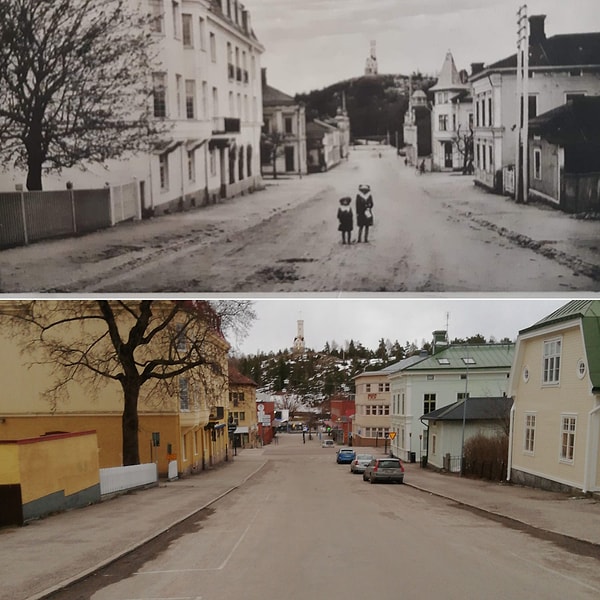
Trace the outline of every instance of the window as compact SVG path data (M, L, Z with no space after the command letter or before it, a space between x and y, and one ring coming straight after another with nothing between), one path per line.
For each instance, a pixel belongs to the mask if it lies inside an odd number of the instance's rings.
M230 401L233 405L235 407L239 406L239 404L244 402L244 392L230 392Z
M476 126L479 127L480 125L480 117L479 102L477 102L475 103L476 113Z
M488 148L488 162L490 173L493 169L493 150L492 145L489 145Z
M182 411L189 411L189 400L188 379L184 377L179 377L179 387L180 409Z
M176 39L180 39L181 35L180 29L181 25L180 20L180 7L178 2L173 1L172 4L173 29L173 34Z
M436 453L436 439L437 437L434 433L432 436L432 454L435 455Z
M216 38L214 33L210 32L209 36L210 50L211 61L216 62L217 60L216 43Z
M293 132L293 121L292 117L285 117L284 123L285 133L288 134L292 134Z
M229 101L229 116L232 117L234 116L234 95L232 91L230 91L228 95Z
M450 364L450 360L447 358L438 358L437 360L440 365L448 365Z
M468 400L469 396L469 393L467 392L458 392L457 395L457 401L461 401L465 399L466 397Z
M219 108L218 105L218 91L216 87L212 87L212 116L214 117L218 117Z
M176 329L176 345L177 351L185 353L187 350L187 341L184 326L180 324L177 324Z
M565 103L571 102L576 98L585 96L585 92L567 92L565 95Z
M583 379L585 375L586 371L586 365L584 360L580 359L578 362L577 367L577 375L579 379Z
M202 51L206 51L206 24L204 18L200 17L199 18L199 46Z
M567 416L563 415L561 418L561 450L560 457L561 461L573 462L574 456L574 448L576 428L576 416Z
M424 399L423 414L428 414L436 409L436 393L432 394L424 394Z
M177 117L181 117L182 113L182 97L183 89L182 91L183 83L182 75L176 74L176 111Z
M208 95L207 97L208 91L207 93L208 88L207 83L206 81L202 81L202 118L206 119L208 115Z
M536 418L535 414L525 414L525 420L524 443L524 450L526 453L533 454L534 450L535 434L535 430Z
M153 73L153 96L154 116L160 118L165 118L167 113L166 100L166 74L162 73Z
M528 98L528 115L529 119L535 118L537 115L537 95L529 95Z
M183 46L187 48L193 48L193 37L192 14L182 14L182 32Z
M188 181L193 182L195 181L195 152L190 150L187 154L188 164Z
M227 42L227 57L228 79L233 81L235 74L235 69L233 63L233 50L231 42Z
M492 99L490 96L487 101L488 103L488 115L487 113L488 121L488 126L492 127L491 126L493 125L492 120Z
M548 384L554 384L559 383L561 346L561 339L556 339L554 340L544 341L543 352L543 383Z
M541 180L541 148L534 148L533 153L534 164L533 167L533 173L534 179Z
M471 365L476 364L476 362L474 358L470 357L463 357L462 360L464 364Z
M448 115L439 115L439 131L446 131L448 127Z
M390 384L388 383L379 383L378 386L378 391L381 392L389 392L390 390Z
M186 80L185 84L186 106L186 117L189 119L195 119L195 105L196 101L195 92L195 80Z
M365 392L367 392L367 393L371 391L371 384L367 383L366 385L365 383Z
M159 171L160 187L162 191L168 190L169 186L169 180L168 157L168 153L164 153L159 156Z
M152 32L157 33L164 33L164 15L163 0L150 0L151 22L150 27Z
M428 374L426 377L427 380L429 381L433 381L435 378L436 377L432 374Z

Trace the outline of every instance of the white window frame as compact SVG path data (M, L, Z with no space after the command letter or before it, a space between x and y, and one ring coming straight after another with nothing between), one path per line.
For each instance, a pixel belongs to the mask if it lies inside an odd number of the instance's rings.
M194 182L196 178L196 167L195 154L195 150L187 151L188 174L188 182Z
M211 62L216 63L217 61L216 36L214 32L209 32L209 36L210 52Z
M542 157L541 148L533 148L533 175L534 179L538 180L542 180Z
M166 118L168 115L167 88L167 75L163 72L155 72L153 75L153 114L155 118ZM157 103L165 109L157 111ZM158 112L162 114L157 114Z
M535 442L536 420L536 412L527 412L524 416L523 450L523 453L529 455L534 455L535 451Z
M560 374L562 346L562 337L557 337L546 340L543 340L542 359L542 386L555 386L560 384ZM558 345L558 352L556 349L555 345Z
M168 191L169 187L169 153L164 153L159 156L159 179L160 187L161 191Z
M199 47L201 51L206 51L206 22L203 17L199 17L199 42L200 46Z
M181 18L182 20L182 41L184 48L194 48L194 43L193 18L192 14L184 13Z
M574 462L574 455L576 439L577 415L570 413L561 413L560 428L559 461L560 463L573 464Z
M164 34L164 0L150 0L151 24L150 28L151 28L152 33L159 34Z
M181 38L181 17L180 6L179 2L173 0L172 3L173 32L173 36L176 40Z
M185 115L188 120L196 119L197 114L196 101L196 81L193 79L185 79Z

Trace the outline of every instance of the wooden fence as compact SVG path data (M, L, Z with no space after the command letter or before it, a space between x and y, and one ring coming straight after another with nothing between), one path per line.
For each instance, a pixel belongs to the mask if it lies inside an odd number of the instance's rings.
M47 239L80 235L112 226L121 221L141 217L141 211L137 185L133 182L120 186L86 190L72 189L52 191L20 191L0 193L0 249L24 245Z

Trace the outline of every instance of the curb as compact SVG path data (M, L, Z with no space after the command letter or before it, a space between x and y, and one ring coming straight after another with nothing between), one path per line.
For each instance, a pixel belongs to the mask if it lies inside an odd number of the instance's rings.
M61 590L79 581L125 556L158 537L173 527L200 512L218 501L243 485L266 465L268 461L264 461L253 471L244 478L237 484L227 489L216 497L185 515L177 518L168 525L163 527L159 530L140 541L113 555L91 567L40 592L26 598L26 600L42 600L51 594Z

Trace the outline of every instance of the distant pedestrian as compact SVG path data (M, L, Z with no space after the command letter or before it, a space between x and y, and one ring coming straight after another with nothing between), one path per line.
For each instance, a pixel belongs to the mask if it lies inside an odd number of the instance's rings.
M363 241L362 236L364 229L364 242L368 242L368 237L369 227L373 225L373 215L372 211L374 204L371 191L370 186L366 184L362 184L358 187L359 191L356 197L356 214L358 230L358 242Z
M353 228L353 214L351 206L351 197L344 197L340 199L340 206L338 209L337 216L339 223L338 229L342 234L342 244L351 244L351 235Z
M425 164L424 160L422 160L419 166L419 172L420 174L424 174L425 172Z

